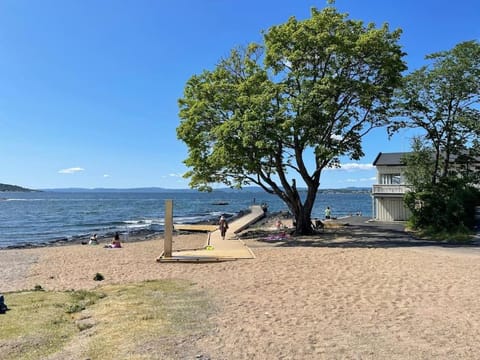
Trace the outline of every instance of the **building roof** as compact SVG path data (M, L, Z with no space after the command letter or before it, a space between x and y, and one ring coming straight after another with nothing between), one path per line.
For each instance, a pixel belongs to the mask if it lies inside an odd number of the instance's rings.
M380 166L378 165L387 166L399 166L404 165L406 164L402 161L404 156L404 155L408 154L407 152L385 153L380 152L377 156L373 163L374 166Z

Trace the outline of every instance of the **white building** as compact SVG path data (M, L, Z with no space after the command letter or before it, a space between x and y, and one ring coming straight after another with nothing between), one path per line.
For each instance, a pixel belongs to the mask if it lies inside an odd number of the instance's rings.
M404 205L403 198L404 194L409 190L408 186L405 182L404 171L406 166L402 160L407 153L403 152L391 153L382 153L380 152L373 163L377 170L376 184L373 185L372 194L372 212L374 220L383 221L407 221L411 214L410 210ZM460 161L459 157L452 156L451 168L456 170L463 169L468 169L468 171L476 173L480 172L480 160L478 157L473 159ZM480 187L480 184L477 183L473 186Z
M408 188L405 182L404 173L405 165L402 160L403 156L407 153L379 153L373 164L377 170L377 178L372 190L372 212L374 220L383 221L403 221L407 220L411 213L408 208L404 205L403 197Z

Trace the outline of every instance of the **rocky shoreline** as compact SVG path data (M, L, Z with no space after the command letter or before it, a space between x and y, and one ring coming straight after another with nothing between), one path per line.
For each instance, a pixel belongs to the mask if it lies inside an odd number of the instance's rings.
M53 239L44 242L36 243L24 243L13 245L9 245L4 247L0 247L0 250L26 249L41 248L55 246L62 246L83 244L87 244L90 238L93 234L85 234L83 235L77 235L70 238L65 237ZM133 230L126 232L120 232L122 241L127 242L133 242L146 241L155 238L163 238L164 230L141 229L139 230ZM116 232L108 232L104 234L97 234L98 243L109 243L114 236ZM225 213L224 215L230 222L248 213L248 209L240 211L234 215ZM217 224L218 220L217 218L213 218L207 221L197 222L192 224L208 224L213 225ZM189 232L181 231L178 235L189 234Z

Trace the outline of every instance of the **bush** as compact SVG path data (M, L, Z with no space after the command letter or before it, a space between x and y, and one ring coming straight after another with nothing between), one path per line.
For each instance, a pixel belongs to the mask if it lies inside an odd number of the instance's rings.
M473 229L475 222L475 206L480 203L480 191L472 186L467 184L461 179L454 176L442 178L437 184L425 186L423 191L407 193L405 197L405 203L412 213L412 217L409 223L416 229L429 229L429 232L438 233L444 232L449 233L468 233L469 229Z

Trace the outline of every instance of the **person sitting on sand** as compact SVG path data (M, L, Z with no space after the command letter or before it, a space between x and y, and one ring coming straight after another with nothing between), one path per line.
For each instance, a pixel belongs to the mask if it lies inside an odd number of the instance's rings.
M107 248L121 248L122 246L121 247L120 237L118 232L116 232L112 241L110 244L105 246Z
M277 230L283 229L284 227L284 226L281 220L279 218L276 223L276 226Z
M99 244L97 238L97 234L92 234L94 235L90 238L89 243L89 245L97 245Z
M219 224L219 229L221 233L222 240L226 240L225 239L226 232L228 228L228 224L224 216L223 215L220 217Z

